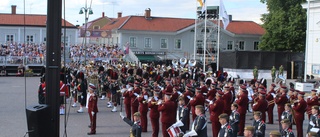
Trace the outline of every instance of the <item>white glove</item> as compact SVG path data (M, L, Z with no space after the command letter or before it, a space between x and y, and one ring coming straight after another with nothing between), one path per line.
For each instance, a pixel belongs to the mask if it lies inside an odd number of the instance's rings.
M91 114L94 115L95 115L95 112L92 111Z
M189 96L186 97L189 99L191 99L191 97Z
M81 99L83 99L83 96L81 96Z
M207 94L208 93L204 93L202 94L206 96Z
M180 91L176 92L180 95L182 94Z
M161 87L161 90L164 90L164 87Z
M293 109L294 105L294 104L292 104L291 106Z
M136 93L133 94L137 97L138 97L140 96Z
M314 121L310 121L309 124L313 127L316 125L312 122Z
M194 98L190 98L190 102L192 100L194 100Z
M210 101L209 103L210 105L213 104L213 101Z
M143 96L146 101L148 98L148 97L149 96L145 95Z
M162 101L160 101L156 104L159 105L163 104L162 103Z
M151 99L152 98L148 99L148 102L152 101L151 100Z
M158 97L155 96L154 98L157 102L158 101Z
M275 99L276 95L277 94L272 93L271 94Z
M310 99L312 97L310 96L306 97Z
M123 112L120 112L120 116L123 120L125 116L124 117Z
M212 100L206 99L204 99L208 102L210 102Z

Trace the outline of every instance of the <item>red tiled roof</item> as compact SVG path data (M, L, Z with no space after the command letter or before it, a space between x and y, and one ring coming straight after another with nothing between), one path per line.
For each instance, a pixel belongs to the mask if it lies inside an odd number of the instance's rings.
M188 19L168 18L156 17L152 17L152 19L145 19L145 17L143 16L132 16L128 21L121 29L124 30L132 30L151 31L172 32L175 32L185 28L194 24L194 19Z
M175 32L188 27L192 25L194 25L194 19L172 18L156 17L152 17L152 19L147 19L146 20L144 16L127 16L125 17L112 19L112 21L104 26L102 29L105 30L119 29L124 30L150 31L169 32ZM252 21L231 21L227 27L227 31L230 31L231 33L243 35L262 35L266 32L265 31L260 25ZM223 27L223 25L221 22L221 27Z
M102 26L102 30L109 30L121 28L119 27L131 16L128 16L124 17L111 19L111 21L103 27Z
M230 22L226 29L231 32L236 34L253 35L262 35L266 32L265 31L262 27L262 26L252 21L234 21Z
M22 14L0 14L0 25L13 26L19 26L23 25L30 26L46 26L46 20L47 16L45 15L40 15L26 14L25 17L25 24L24 21L24 15ZM69 27L77 27L70 23L71 22L66 21L66 26ZM62 25L64 25L64 19L62 19Z

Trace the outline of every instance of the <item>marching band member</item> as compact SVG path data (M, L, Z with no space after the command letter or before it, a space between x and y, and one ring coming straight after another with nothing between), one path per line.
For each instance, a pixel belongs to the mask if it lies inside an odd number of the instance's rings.
M228 115L226 113L222 113L224 114L219 115L219 121L221 125L221 127L217 136L218 137L228 137L232 136L232 129L228 122Z
M271 84L270 89L266 96L266 100L268 101L267 114L268 112L268 122L266 123L271 124L273 124L273 114L274 106L275 106L273 94L274 96L275 94L274 88L277 86L275 84Z
M283 86L280 89L279 94L278 92L275 96L274 94L274 100L277 105L278 114L279 124L281 121L281 114L282 114L284 110L284 105L288 102L287 93L286 95L287 91L287 87Z
M188 113L190 113L191 107L189 103L190 99L193 95L191 91L192 89L192 87L189 83L188 85L187 83L186 90L183 94L184 100L185 98L185 103L187 103L188 111ZM187 130L189 130L190 120L190 116L188 116L187 119Z
M123 118L123 122L124 121L129 125L131 126L130 133L130 137L141 137L141 127L140 118L140 114L139 112L135 112L133 115L133 121L130 120L121 113L123 112L120 112L120 116L122 120Z
M197 116L195 112L195 107L198 105L200 105L204 106L205 98L204 98L202 93L201 92L201 88L196 88L196 92L195 97L191 98L190 97L190 102L192 114L192 119L195 120L196 116Z
M281 128L282 126L281 132L281 136L284 137L294 137L294 134L291 128L290 127L291 124L289 120L287 119L285 119L281 121Z
M86 93L87 88L86 84L84 80L84 76L83 72L79 72L78 74L78 78L77 79L79 84L77 88L78 92L81 94L79 99L80 101L80 109L76 111L79 113L83 113L83 108L86 104L87 92Z
M142 94L139 98L138 96L139 106L139 111L141 115L141 122L142 132L147 132L148 123L147 119L148 107L148 100L149 96L148 91L149 90L148 87L150 87L146 84L145 84L142 89Z
M127 85L127 89L125 90L123 94L125 109L127 118L130 120L131 120L131 100L130 93L133 89L133 85L132 83L128 83Z
M191 130L194 130L197 134L197 136L202 137L207 137L207 121L206 117L204 113L205 113L204 106L202 105L198 105L196 106L195 107L195 112L197 116L193 122Z
M220 128L221 128L221 125L219 121L219 116L223 113L223 109L220 109L224 107L224 103L223 102L222 97L224 93L220 90L218 90L216 94L216 99L213 103L213 101L210 101L209 105L210 115L210 120L212 123L212 135L214 136L218 136Z
M158 107L157 102L158 102L160 98L159 97L160 90L156 89L153 92L153 96L149 102L148 103L148 107L150 108L150 112L149 115L152 127L152 137L158 137L159 131L159 122L160 114L158 110Z
M140 83L136 82L134 84L134 89L130 92L131 104L131 112L132 116L135 112L138 112L139 103L137 99L138 98L141 91L140 92L139 84Z
M294 113L294 118L296 123L297 135L297 137L303 137L303 128L304 114L306 110L307 106L306 101L304 99L304 94L306 93L302 92L299 92L298 99L293 105L293 109L295 114Z
M264 91L260 91L258 99L258 101L254 103L252 109L254 110L252 111L257 111L261 112L262 116L261 114L261 118L264 122L266 119L266 115L265 111L266 111L268 106L268 102L265 97L266 92Z
M308 96L307 101L307 110L308 118L310 119L311 114L312 106L319 105L318 98L316 94L317 94L317 90L311 90L311 96Z
M231 107L229 107L233 102L232 98L232 94L230 90L230 87L229 86L225 86L224 89L224 93L223 97L224 105L225 106L223 112L224 113L228 114L229 116L231 113Z
M65 76L64 74L60 74L60 92L59 90L60 94L60 115L64 115L65 113L65 108L63 104L65 103L65 97L68 97L69 95L69 90L68 86L64 83Z
M90 119L90 123L89 127L91 128L91 130L88 134L87 132L88 135L96 134L96 121L98 110L97 104L98 98L95 93L94 90L96 90L96 87L92 84L90 83L88 88L89 94L90 98L89 96L88 103L88 111Z
M319 112L319 106L315 106L317 105L313 106L312 107L311 114L312 112L312 114L310 118L308 127L307 132L308 133L310 133L312 128L317 129L319 130L320 126L320 116L318 112ZM315 134L319 134L317 135L320 136L320 131L316 132L317 131L312 131L317 133Z
M265 123L262 119L262 113L260 111L256 111L255 113L254 111L254 120L252 126L254 126L255 130L254 135L256 137L264 137L265 135L266 126Z
M232 109L231 115L229 117L230 125L233 130L232 135L231 137L237 137L237 135L239 127L238 127L239 125L240 115L238 111L237 112L238 106L236 103L233 103L231 106L231 111Z
M183 97L181 97L183 96L179 97L179 105L177 115L177 121L181 120L180 121L185 125L180 127L180 128L183 133L186 133L187 129L187 116L188 118L190 114L189 113L188 114L189 110L186 104L185 105L185 101Z
M158 111L161 112L161 116L162 130L163 137L169 137L167 130L171 125L175 123L175 115L172 115L174 112L176 108L172 108L174 107L174 102L170 100L170 96L173 94L168 92L165 94L164 101L164 102L159 101L158 105Z
M241 86L238 98L237 97L236 102L238 105L239 106L238 111L240 114L239 129L238 136L243 136L245 121L247 109L249 100L248 97L247 93L246 88L245 86Z

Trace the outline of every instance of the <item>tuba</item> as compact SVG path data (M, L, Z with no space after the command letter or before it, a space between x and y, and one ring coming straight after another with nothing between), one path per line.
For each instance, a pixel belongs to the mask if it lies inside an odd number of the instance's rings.
M172 62L173 67L176 68L178 67L178 60L177 59L173 59Z
M142 64L143 69L146 70L148 66L148 64L144 64L146 63Z
M194 59L190 59L189 62L189 67L192 67L196 65L196 60Z
M180 60L180 64L182 68L183 68L185 64L186 64L188 60L185 58L181 58Z

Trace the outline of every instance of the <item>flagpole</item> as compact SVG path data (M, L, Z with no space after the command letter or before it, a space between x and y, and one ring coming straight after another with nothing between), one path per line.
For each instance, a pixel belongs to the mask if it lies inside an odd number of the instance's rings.
M219 60L220 46L220 33L221 29L220 24L220 15L218 18L218 36L217 40L218 38L217 42L217 46L216 44L217 48L217 59L216 57L217 67L216 69L218 72L219 68L219 62L220 64Z
M308 81L307 80L307 76L308 62L308 52L309 48L308 50L309 42L309 24L310 8L310 0L308 0L307 15L307 20L306 35L306 42L305 55L304 74L304 82Z
M203 72L205 72L206 58L206 50L207 38L206 33L207 35L206 27L207 29L207 11L206 2L204 3L205 9L205 26L204 33L205 31L204 36L204 42L203 49L204 50L203 53L204 51L203 55L204 53L203 58Z
M195 60L196 53L197 39L197 34L196 36L197 32L197 21L198 17L197 12L198 12L197 1L196 2L196 14L195 23L194 36L194 54L193 59Z

